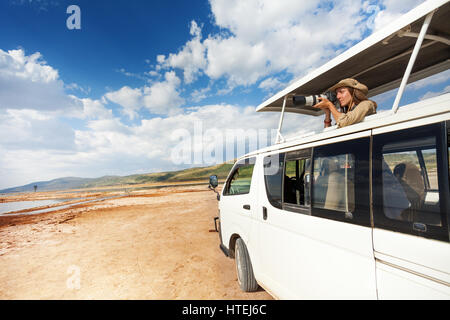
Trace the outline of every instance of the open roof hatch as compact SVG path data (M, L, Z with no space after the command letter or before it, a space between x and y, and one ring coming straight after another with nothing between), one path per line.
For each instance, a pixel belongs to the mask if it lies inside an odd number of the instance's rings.
M293 106L292 95L302 95L321 94L342 79L347 78L354 78L368 86L369 90L369 97L400 87L392 108L393 112L396 112L405 87L407 83L413 82L446 70L450 68L450 0L429 0L420 5L381 30L373 34L316 70L295 82L258 106L256 112L272 111L281 112L277 141L283 140L280 132L285 112L290 112L317 116L323 114L323 110L312 108Z

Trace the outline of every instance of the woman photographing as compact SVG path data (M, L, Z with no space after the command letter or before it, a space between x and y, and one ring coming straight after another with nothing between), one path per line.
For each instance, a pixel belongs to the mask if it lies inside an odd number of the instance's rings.
M313 106L324 110L325 114L324 127L328 127L331 126L331 113L338 127L344 127L361 121L368 115L375 114L377 106L376 102L367 99L368 87L354 79L349 78L340 81L327 91L335 91L342 110L340 112L332 102L325 98L319 97L320 102Z

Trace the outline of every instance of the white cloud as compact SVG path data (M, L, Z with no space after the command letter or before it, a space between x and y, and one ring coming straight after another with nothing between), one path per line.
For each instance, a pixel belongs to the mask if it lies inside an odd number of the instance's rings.
M292 0L271 1L269 0L251 0L247 1L231 0L210 0L211 8L216 23L219 27L228 29L237 37L243 41L249 43L254 43L266 40L266 35L278 30L282 30L290 27L296 24L307 15L309 11L313 9L317 6L318 2L309 0L304 1Z
M185 83L191 83L202 73L214 81L223 78L227 79L227 88L219 88L219 92L230 92L235 86L250 86L264 78L285 71L296 79L311 71L362 39L363 35L385 25L420 4L424 0L409 0L401 1L385 0L376 4L361 0L322 1L316 0L299 1L295 0L250 0L246 1L230 0L210 0L212 15L215 25L221 28L221 32L209 35L203 40L201 36L201 29L195 21L191 22L190 34L194 36L176 53L166 55L158 55L156 70L163 68L177 68L183 70Z
M192 20L190 33L195 37L190 40L176 53L171 53L167 56L158 54L156 68L178 68L183 70L185 83L191 83L200 74L204 74L215 81L224 77L227 81L228 88L218 89L228 92L237 86L250 86L265 77L284 71L294 77L302 76L334 56L344 48L349 47L357 41L362 40L362 35L371 28L366 21L371 18L364 14L363 9L368 7L368 3L360 0L351 0L323 2L315 0L304 1L288 0L281 1L261 0L240 1L218 0L209 0L215 24L225 32L208 35L206 39L201 39L201 31L196 22ZM398 10L399 6L395 6L389 2L384 13ZM373 16L381 11L373 10Z
M440 84L446 82L450 80L450 70L445 70L447 71L442 72L415 82L412 83L407 85L407 88L416 90L429 86Z
M272 91L278 89L284 85L279 79L271 77L269 77L261 82L258 87L266 91Z
M132 88L125 86L118 90L109 92L104 95L106 99L122 106L122 112L131 119L134 119L138 117L138 112L144 107L148 109L151 113L163 115L172 114L180 111L178 107L184 103L184 99L180 95L178 88L181 82L173 70L165 73L163 81L157 81L148 86L145 86L141 88Z
M235 37L225 38L218 37L214 38L209 38L205 40L204 44L207 49L207 54L208 64L204 72L211 78L216 79L222 77L226 77L231 85L249 85L254 83L263 76L270 70L269 61L267 55L267 49L264 43L250 44Z
M104 95L107 99L122 106L123 108L123 113L130 117L132 120L138 116L137 112L142 106L142 90L138 88L134 89L127 86L125 86L120 89L113 92L109 92Z
M38 52L27 56L23 49L13 50L6 52L0 49L0 110L4 108L10 115L12 109L23 110L37 110L53 117L62 116L82 119L87 118L107 118L111 117L112 112L108 109L98 100L93 100L89 98L81 99L75 96L66 93L64 89L73 90L78 90L86 94L90 93L90 88L85 89L77 84L73 83L66 85L59 77L58 71L41 59L42 55Z
M161 64L164 63L165 59L165 55L157 55L157 62Z
M180 95L177 89L181 82L180 80L173 71L165 72L165 81L155 83L148 87L143 87L143 104L151 113L164 115L169 114L173 114L178 112L181 110L178 107L184 103L184 99Z
M423 100L427 99L441 95L448 93L450 93L450 85L448 86L447 86L442 90L438 92L434 92L430 91L425 94L421 97L420 96L419 100Z
M404 14L411 10L425 1L426 0L404 0L400 1L396 0L385 0L380 3L384 6L384 10L380 10L374 20L374 30L378 30L381 29Z
M180 166L172 161L171 154L179 146L179 140L173 138L174 130L184 130L192 137L190 145L192 149L189 157L193 160L195 150L204 151L209 146L208 139L214 138L212 129L225 135L230 131L235 134L239 130L256 133L267 133L270 139L271 130L276 129L279 118L278 113L255 113L255 107L241 107L224 104L189 108L186 112L175 114L161 118L143 119L139 125L126 125L118 118L109 118L88 120L85 128L73 129L65 125L51 115L42 112L22 110L8 110L7 114L0 116L0 135L11 137L8 141L0 140L0 172L3 178L0 184L0 188L29 183L38 180L45 180L66 176L96 177L111 174L127 175L137 172L150 172L161 169L168 170L180 169ZM286 115L285 125L283 131L284 135L300 130L306 126L310 128L323 126L322 119L306 116ZM238 135L224 143L242 143L243 135ZM224 154L226 160L242 155L245 150L241 150L239 154L235 154L233 149L233 154ZM195 133L202 135L199 146L193 139ZM98 101L83 101L87 104L100 105ZM260 139L259 143L264 146L272 142ZM200 128L201 132L195 132L196 128ZM201 162L202 166L207 162Z
M77 90L81 92L86 95L90 94L91 90L91 88L89 87L85 87L87 88L77 85L79 84L73 83L69 84L65 84L64 87L69 90Z
M205 52L205 48L201 42L201 29L194 20L191 23L190 33L194 38L186 43L179 53L175 54L170 53L167 58L161 54L157 58L157 62L166 67L179 68L184 70L184 81L189 84L195 80L201 69L204 69L206 65Z
M148 79L144 76L146 75L144 72L144 75L139 74L126 71L124 68L121 68L115 71L118 72L128 77L131 77L136 78L142 80L146 80Z
M33 150L70 150L74 148L73 137L74 139L74 130L57 119L53 115L38 111L26 109L20 110L9 109L5 112L0 114L0 136L3 137L0 141L0 148L4 148L8 150L26 149Z
M104 119L111 118L112 116L112 112L111 110L106 108L100 100L93 100L89 98L83 98L85 99L80 99L83 105L83 113L82 118L95 119Z
M124 134L130 134L131 132L129 128L121 122L119 118L111 118L109 119L102 119L89 121L87 125L88 128L92 129L92 131L97 132L114 132Z
M45 61L41 60L43 56L38 52L37 52L27 57L22 49L14 50L10 50L6 52L0 49L0 69L3 76L16 77L30 80L34 82L38 82L47 83L55 81L58 79L58 71L47 65Z
M212 91L211 90L211 88L209 85L208 87L200 89L195 89L191 94L192 101L196 103L208 97L208 92Z
M46 62L42 60L42 55L38 52L27 56L23 49L4 51L0 49L0 109L24 109L47 110L65 110L77 108L77 104L64 92L64 83L59 78L58 71L51 67Z

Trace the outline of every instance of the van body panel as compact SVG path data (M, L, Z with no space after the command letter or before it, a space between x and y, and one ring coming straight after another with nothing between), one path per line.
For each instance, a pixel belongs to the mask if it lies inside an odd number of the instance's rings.
M426 239L419 237L381 229L374 229L374 243L375 257L377 260L377 286L380 299L449 299L450 295L450 255L449 244L445 242L430 239Z
M448 111L450 111L450 101L449 104L449 108L446 113L420 119L418 119L406 122L399 123L394 125L381 128L378 128L373 130L373 134L374 136L380 134L401 130L409 128L416 127L429 124L436 123L447 120L450 120L450 114Z
M230 250L234 250L234 248L230 248L230 241L233 235L236 234L243 239L247 246L250 241L250 235L248 231L251 227L252 222L251 219L251 213L243 209L243 205L250 202L250 195L238 195L233 198L235 199L230 200L225 197L221 198L221 207L227 209L221 209L221 224L222 236L223 244Z
M343 223L338 223L321 218L281 210L271 207L270 203L266 202L268 217L266 221L262 219L257 220L259 232L259 253L261 265L261 277L278 297L282 299L376 299L375 262L372 249L372 236L370 228Z
M426 239L419 237L386 230L374 228L374 249L376 253L376 258L398 265L421 274L429 274L429 276L450 284L450 252L448 243L430 239Z
M377 276L378 298L381 300L396 300L400 299L405 300L448 300L450 294L448 286L440 284L413 273L405 272L398 268L377 261Z

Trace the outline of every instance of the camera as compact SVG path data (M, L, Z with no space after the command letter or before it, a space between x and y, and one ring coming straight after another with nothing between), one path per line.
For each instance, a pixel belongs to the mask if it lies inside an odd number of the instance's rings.
M333 91L328 91L323 94L317 95L302 96L298 95L299 96L293 96L293 103L295 106L304 107L311 107L318 103L319 101L319 97L328 99L330 101L337 107L339 107L339 101L337 100L336 93Z

